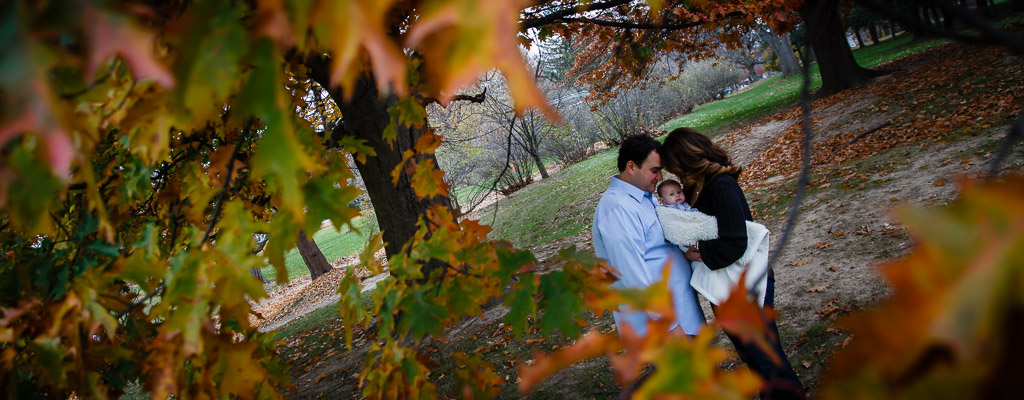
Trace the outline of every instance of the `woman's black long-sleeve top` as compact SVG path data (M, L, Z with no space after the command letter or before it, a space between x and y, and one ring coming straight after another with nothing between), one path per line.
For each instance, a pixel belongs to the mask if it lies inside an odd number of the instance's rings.
M703 213L716 217L719 235L718 239L699 242L699 252L704 263L712 270L723 268L737 261L745 252L747 245L747 233L745 221L752 221L752 215L744 195L738 184L737 180L731 175L721 174L706 183L693 206Z

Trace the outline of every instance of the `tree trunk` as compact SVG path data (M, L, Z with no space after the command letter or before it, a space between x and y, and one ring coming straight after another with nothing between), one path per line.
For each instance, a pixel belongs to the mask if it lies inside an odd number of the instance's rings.
M534 161L541 175L541 179L549 179L549 174L539 155L535 152L530 152L531 157Z
M781 73L783 77L791 76L800 73L800 66L794 53L789 32L782 35L777 35L764 29L758 28L757 32L761 39L768 43L778 59Z
M873 23L868 30L873 44L878 44L880 40L880 35L878 31L878 25L874 23Z
M251 268L250 271L251 275L256 278L262 283L266 283L267 282L260 268Z
M818 63L822 81L822 86L817 95L828 95L866 83L879 73L862 67L856 62L846 40L845 34L841 24L838 12L838 0L808 0L800 7L800 13L807 25L807 36L816 57Z
M754 65L751 65L746 67L747 71L748 79L751 84L759 80L760 79L760 75L756 73L756 69Z
M864 41L863 41L858 28L853 28L853 35L855 38L858 45L858 48L863 48L866 46L865 45Z
M299 232L297 247L300 254L306 266L310 272L312 280L315 280L329 271L333 268L315 242L312 237L308 237L304 230Z
M404 245L414 237L418 229L417 223L420 216L435 205L440 205L455 214L449 198L442 196L420 200L413 191L408 174L401 174L397 184L392 183L391 173L402 161L403 152L412 149L421 135L427 131L426 120L422 128L410 128L398 123L397 136L393 146L386 143L382 135L384 130L392 120L387 109L396 103L397 99L393 94L382 95L377 88L374 77L366 73L356 82L351 99L346 101L338 87L331 85L329 78L329 59L305 60L311 77L322 86L330 88L331 97L338 105L343 117L343 124L331 135L349 135L365 141L376 152L375 156L367 157L365 163L356 162L356 166L363 180L377 219L385 244L385 251L389 259L400 253ZM432 260L422 267L423 277L428 277L431 272L444 264L437 260ZM436 165L436 158L432 155L420 155L416 160L421 163L430 160Z

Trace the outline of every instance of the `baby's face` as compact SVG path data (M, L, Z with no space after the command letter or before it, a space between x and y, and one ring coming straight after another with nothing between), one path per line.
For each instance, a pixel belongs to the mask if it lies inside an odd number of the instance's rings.
M685 201L685 196L683 193L682 188L678 185L666 184L661 188L659 192L661 203L665 205L681 203Z

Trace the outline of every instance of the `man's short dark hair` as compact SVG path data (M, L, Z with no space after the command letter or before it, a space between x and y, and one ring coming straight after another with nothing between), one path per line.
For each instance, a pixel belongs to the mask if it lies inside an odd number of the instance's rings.
M621 144L618 155L617 165L619 173L625 170L628 161L632 161L639 167L651 152L659 149L660 144L651 137L644 135L634 135L626 138Z

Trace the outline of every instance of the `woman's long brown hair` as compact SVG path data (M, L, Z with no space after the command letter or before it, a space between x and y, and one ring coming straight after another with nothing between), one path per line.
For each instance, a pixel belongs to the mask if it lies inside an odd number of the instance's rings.
M734 166L725 150L713 143L706 135L689 128L678 128L669 133L659 152L664 169L678 176L687 190L687 196L691 204L695 204L704 184L720 174L728 174L738 179L743 170L741 166Z

